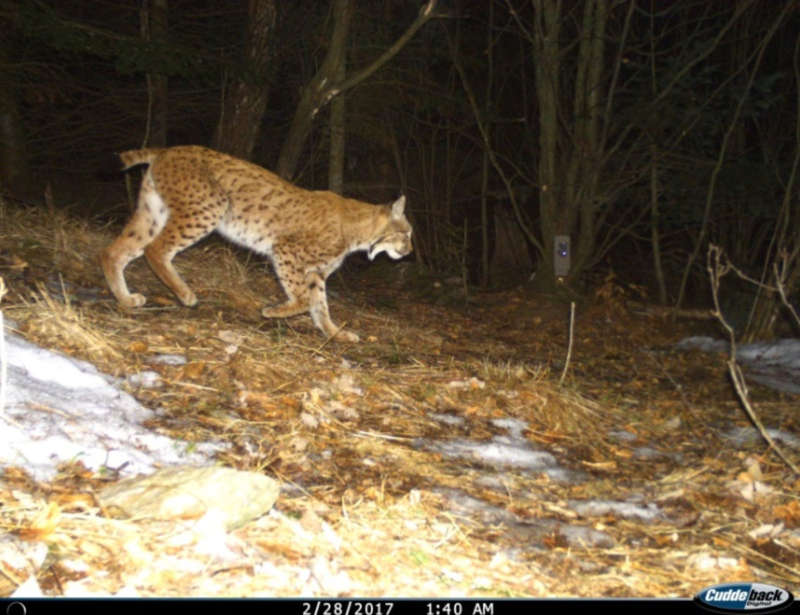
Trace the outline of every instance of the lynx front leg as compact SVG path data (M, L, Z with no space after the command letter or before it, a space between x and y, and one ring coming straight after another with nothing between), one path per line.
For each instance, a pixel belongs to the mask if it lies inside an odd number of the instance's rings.
M330 337L338 340L356 343L360 340L359 336L333 324L330 318L326 294L325 278L318 272L310 272L307 277L309 293L310 312L312 319L316 326L326 333Z
M273 251L272 262L275 273L287 297L286 301L280 304L263 308L262 315L266 318L287 318L309 312L309 297L307 287L298 282L302 279L302 274L291 250L282 250L279 245Z
M359 341L358 335L342 330L331 322L325 292L325 279L323 275L315 271L303 273L295 261L295 257L290 250L284 254L279 249L274 251L272 261L277 275L287 296L287 301L276 306L264 308L261 312L263 316L269 318L285 318L309 312L315 325L329 337L342 341L355 342Z

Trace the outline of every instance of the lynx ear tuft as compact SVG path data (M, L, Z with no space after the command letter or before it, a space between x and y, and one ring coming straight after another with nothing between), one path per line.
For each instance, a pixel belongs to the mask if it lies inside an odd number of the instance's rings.
M392 205L391 214L393 218L400 218L403 214L406 201L405 195L401 195Z

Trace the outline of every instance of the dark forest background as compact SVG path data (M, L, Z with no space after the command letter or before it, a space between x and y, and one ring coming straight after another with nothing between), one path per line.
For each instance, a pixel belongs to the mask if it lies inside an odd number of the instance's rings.
M125 219L121 175L107 174L109 154L142 146L204 144L250 159L307 188L328 188L375 203L408 195L418 263L438 274L460 276L480 288L530 282L544 291L556 288L554 236L571 237L571 268L563 286L581 291L589 280L613 271L619 281L647 290L648 300L676 306L708 305L706 250L710 243L720 246L739 269L756 280L773 283L776 273L786 296L795 297L800 274L797 173L800 156L800 3L786 0L311 0L146 0L125 2L108 0L0 0L0 190L13 202L38 203L49 185L56 202L98 219ZM723 300L741 308L745 338L772 335L780 308L777 295L743 282L729 286Z

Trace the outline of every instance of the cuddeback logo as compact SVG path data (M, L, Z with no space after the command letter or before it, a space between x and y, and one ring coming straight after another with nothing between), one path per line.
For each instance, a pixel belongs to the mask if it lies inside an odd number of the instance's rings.
M716 611L748 611L759 612L779 610L789 606L793 599L792 594L786 590L771 585L758 583L738 583L717 585L703 590L696 595L695 599L701 606Z

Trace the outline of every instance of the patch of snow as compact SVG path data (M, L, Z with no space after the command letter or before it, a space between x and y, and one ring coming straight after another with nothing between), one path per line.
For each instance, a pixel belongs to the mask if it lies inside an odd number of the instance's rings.
M651 447L647 446L642 446L634 449L633 454L633 458L641 460L652 460L660 458L671 457L663 452Z
M470 517L478 516L484 523L493 525L500 524L512 525L520 522L518 516L507 510L470 495L462 490L444 487L440 487L433 490L445 498L451 512L461 516Z
M765 370L763 366L753 366L747 370L747 377L753 381L772 389L788 393L796 394L800 394L800 368L794 369L782 369L778 366L773 366L767 365Z
M542 451L533 450L527 443L522 443L498 436L487 442L477 442L465 439L457 439L442 441L433 441L422 439L415 440L415 445L441 454L447 457L472 459L494 467L501 467L506 466L526 469L533 471L541 471L556 465L556 459L552 454Z
M610 548L614 546L614 540L606 533L590 527L571 525L563 525L559 528L559 532L564 538L570 546L582 548Z
M135 387L152 388L156 388L162 385L163 382L161 376L157 372L150 370L146 370L138 373L129 375L126 380L129 384Z
M587 480L588 476L585 472L572 470L558 466L557 467L547 468L544 473L552 480L558 483L567 484L578 484Z
M475 485L503 493L507 493L509 489L508 485L508 481L505 475L491 474L483 474L475 480Z
M683 339L676 344L676 349L681 350L699 350L707 352L726 352L730 346L727 342L720 340L716 340L707 336L691 336Z
M446 384L447 388L459 390L467 389L472 390L485 389L485 382L475 377L472 377L467 380L455 380Z
M794 394L800 393L800 339L784 339L771 342L757 342L737 346L737 359L745 369L748 378L772 389ZM709 337L700 336L684 338L675 346L679 350L695 349L708 352L728 352L730 346L726 341L716 340Z
M41 598L45 596L41 589L35 576L36 575L31 575L27 580L17 587L13 593L11 593L10 598Z
M187 360L185 356L176 354L161 354L150 358L150 362L157 364L161 364L173 366L179 366L187 364Z
M766 362L771 364L792 365L800 367L800 339L784 339L773 342L757 342L740 346L738 349L738 356L743 360L750 362Z
M656 504L641 504L630 502L621 501L591 500L586 501L570 500L568 506L578 514L584 517L595 517L612 515L628 519L633 518L648 522L653 522L662 517L661 511Z
M160 466L183 464L196 465L208 463L215 452L224 448L223 444L201 443L183 443L158 434L142 426L144 421L153 417L154 413L137 402L132 396L116 388L115 379L100 372L91 364L44 349L6 331L6 345L8 376L5 410L0 416L0 466L18 466L29 472L34 479L44 481L52 479L60 463L78 460L92 471L117 470L124 476L150 473Z
M461 425L465 424L465 420L462 416L440 413L429 413L430 417L438 422L439 422L454 426Z
M619 441L627 442L631 442L637 440L638 436L631 432L624 430L616 430L608 433L608 436L612 439Z
M496 427L508 430L510 438L517 440L524 440L522 433L528 427L528 423L520 419L512 418L502 418L498 419L493 419L489 422Z
M734 569L740 567L741 563L737 558L718 556L707 553L691 554L686 561L687 567L696 569L705 572L716 570Z
M763 441L759 432L755 427L747 426L735 427L722 434L722 437L730 440L737 446L750 445ZM792 434L782 430L773 428L767 428L766 431L773 440L795 449L800 449L800 439Z

